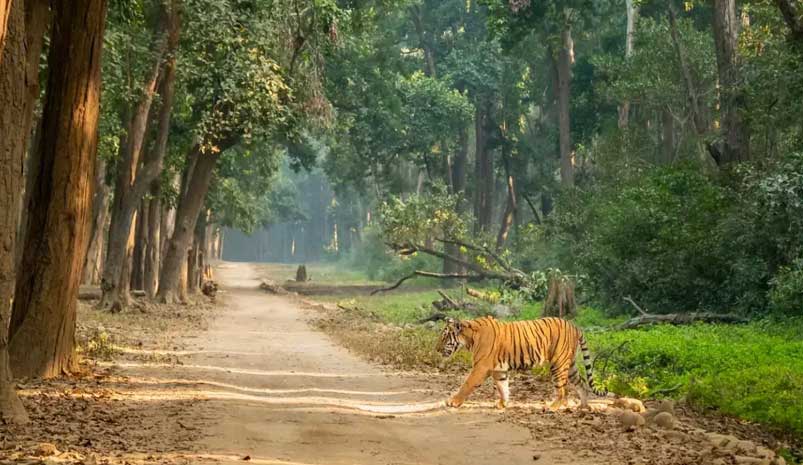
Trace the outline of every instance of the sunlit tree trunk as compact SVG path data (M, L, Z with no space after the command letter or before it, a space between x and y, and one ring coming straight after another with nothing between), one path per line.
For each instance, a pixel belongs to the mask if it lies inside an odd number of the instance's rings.
M106 235L106 228L108 220L108 213L110 197L110 187L105 183L106 167L106 161L101 157L97 157L92 216L92 235L85 262L82 281L85 284L98 284L100 280L101 272L104 243Z
M187 254L198 217L211 181L218 157L217 155L202 153L200 146L195 146L188 156L188 160L196 159L187 184L186 192L179 204L176 215L175 229L167 245L167 251L160 275L157 299L164 302L173 302L177 301L182 263L186 263Z
M89 236L93 177L97 145L100 87L100 62L105 22L106 0L56 0L53 6L54 26L50 44L48 85L43 113L42 136L38 149L41 154L40 180L32 193L29 208L30 219L14 303L14 312L24 308L27 313L19 326L11 328L10 357L15 375L23 377L50 377L73 371L75 360L73 350L78 289Z
M161 232L162 204L159 197L160 193L159 184L157 180L152 187L148 208L147 226L148 230L147 236L148 241L145 247L144 288L146 294L150 299L154 298L158 289L158 278L160 258Z
M8 351L9 331L15 282L15 255L18 224L18 206L22 187L21 176L25 144L27 136L24 128L25 90L24 72L25 68L24 19L23 4L22 0L0 0L0 181L0 256L0 420L17 423L27 422L28 417L15 391Z

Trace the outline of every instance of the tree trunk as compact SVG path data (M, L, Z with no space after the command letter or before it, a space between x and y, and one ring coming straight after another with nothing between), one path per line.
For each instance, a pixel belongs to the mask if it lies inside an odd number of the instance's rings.
M22 163L27 135L24 129L25 111L25 56L23 4L19 1L0 0L0 181L0 256L0 420L16 423L24 423L28 421L26 412L16 393L8 354L9 328L15 281L15 255L17 235L18 207L20 200Z
M662 110L662 158L661 162L664 164L668 164L673 163L675 151L675 139L674 118L668 107L664 107Z
M164 302L175 302L179 281L182 262L186 262L186 257L195 226L211 181L218 157L212 154L205 154L201 152L200 146L194 146L187 159L197 158L194 164L192 173L190 174L185 196L181 200L176 215L176 222L175 229L167 245L167 251L160 275L157 298Z
M108 211L110 196L110 187L105 183L106 167L106 162L102 157L98 157L96 165L96 174L95 178L94 191L92 221L92 236L85 261L83 272L82 284L96 284L100 281L102 262L102 253L104 241L106 234L106 225L108 217Z
M467 207L467 202L465 196L466 179L467 171L469 145L468 128L464 128L460 134L458 151L455 156L451 168L451 176L453 187L453 194L458 196L457 210L460 214L465 211ZM460 272L460 266L451 261L447 260L443 260L443 272L447 274ZM453 244L446 244L446 254L461 257L459 247Z
M505 167L506 175L507 198L506 207L502 216L500 229L497 236L496 246L497 250L502 249L507 241L518 207L518 201L516 191L515 178L512 171L510 158L508 154L503 155Z
M802 6L798 0L775 0L775 2L779 8L784 19L790 29L791 37L803 53L803 10Z
M634 0L626 0L626 12L627 20L625 50L625 58L629 60L633 52L633 45L635 29L635 21L637 13L637 8L634 4ZM628 100L624 100L621 104L618 111L619 116L618 123L619 128L623 129L627 127L629 119L630 103Z
M559 53L557 70L558 80L558 115L561 183L563 187L574 187L574 155L571 138L570 111L571 79L571 69L574 52L570 26L566 25L561 34L561 48Z
M693 122L695 130L698 136L704 134L707 130L707 126L699 100L699 98L691 71L686 51L680 38L677 26L677 15L674 7L670 4L668 8L669 13L671 38L678 58L690 108L692 113L691 118Z
M475 178L476 185L474 211L476 220L475 227L475 233L489 230L492 219L493 187L494 183L492 155L488 149L488 130L490 114L490 105L485 104L477 108L475 117L476 133Z
M721 88L720 95L720 102L723 137L723 141L719 164L748 161L749 157L749 129L742 115L745 105L745 96L740 84L740 74L738 54L738 48L739 22L736 15L735 0L713 0L713 27L718 73Z
M24 170L25 183L23 199L20 203L18 235L16 257L15 264L20 265L22 254L22 248L27 226L27 211L28 197L37 181L36 177L39 170L38 152L35 148L41 129L37 123L35 137L28 138L34 125L35 111L40 99L40 74L41 54L44 41L44 36L50 25L49 0L27 0L24 2L26 53L25 78L26 95L24 112L24 131L26 135Z
M99 306L115 311L121 309L124 305L127 282L122 276L125 257L126 240L132 227L132 220L136 209L152 183L161 173L166 146L173 98L175 75L175 52L178 42L179 29L178 2L174 0L169 9L162 12L162 17L155 28L153 41L156 58L144 87L144 92L129 124L124 150L121 146L121 167L116 181L106 261L102 285L103 295ZM160 90L163 102L159 117L156 146L153 152L153 157L145 160L144 166L139 170L141 152L153 101L161 75L162 77Z
M54 26L51 39L48 63L50 73L43 112L42 138L38 147L42 161L38 185L32 193L29 210L30 219L14 303L14 314L25 314L24 319L14 317L11 330L10 357L14 373L21 377L50 377L73 371L75 360L73 350L78 289L89 236L93 177L97 150L97 134L100 88L100 62L105 22L106 0L55 0L54 5Z
M137 218L132 251L131 264L131 272L130 289L139 290L144 290L145 259L144 255L149 239L147 235L148 229L147 221L149 214L147 209L149 202L144 199L141 203L137 213Z
M147 235L148 241L146 245L145 252L144 286L147 296L152 299L155 298L158 287L158 280L159 266L161 255L160 251L161 241L161 228L162 208L160 198L160 187L158 181L152 185L151 196L152 197L149 201L147 223L148 232Z

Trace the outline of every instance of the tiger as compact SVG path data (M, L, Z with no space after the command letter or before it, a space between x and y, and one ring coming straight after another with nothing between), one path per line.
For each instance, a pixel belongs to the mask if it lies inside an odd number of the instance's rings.
M472 352L473 362L472 370L458 392L447 400L446 405L452 407L460 407L471 393L485 381L488 376L492 376L499 399L496 403L496 408L503 409L509 405L508 370L521 370L548 363L557 393L556 398L548 407L553 411L567 405L567 386L570 382L580 398L582 408L588 408L588 390L599 396L606 396L607 390L594 388L593 369L583 332L570 322L559 318L548 317L536 320L509 322L501 322L491 317L483 317L472 320L447 319L436 348L444 357L451 357L461 346ZM582 352L587 380L583 384L575 362L578 345Z

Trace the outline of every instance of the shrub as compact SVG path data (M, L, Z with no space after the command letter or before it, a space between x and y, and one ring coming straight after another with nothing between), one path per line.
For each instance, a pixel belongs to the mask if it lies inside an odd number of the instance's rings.
M620 182L598 183L593 189L563 193L549 224L548 239L555 248L560 268L587 276L587 289L594 300L611 310L627 310L622 298L628 295L652 312L661 313L707 310L720 312L767 313L771 302L781 311L797 313L803 292L803 273L794 261L803 255L803 154L793 154L778 162L762 166L742 165L738 170L715 177L705 176L700 167L689 164L655 168L637 176L622 175Z
M792 315L799 315L803 314L803 260L798 260L791 266L782 267L776 275L771 281L771 288L769 297L772 305L773 310L783 314Z

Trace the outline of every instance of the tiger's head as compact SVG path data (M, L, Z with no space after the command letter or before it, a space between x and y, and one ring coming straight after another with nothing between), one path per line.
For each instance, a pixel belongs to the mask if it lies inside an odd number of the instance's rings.
M441 353L445 357L450 357L466 342L464 336L462 335L463 325L461 321L450 318L446 318L445 321L446 322L435 350Z

